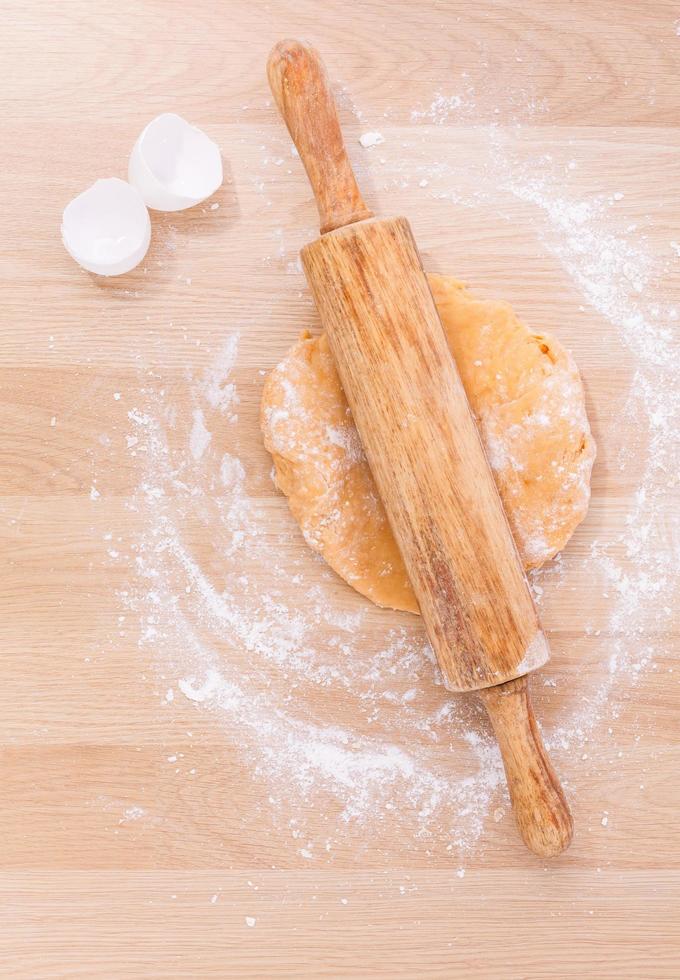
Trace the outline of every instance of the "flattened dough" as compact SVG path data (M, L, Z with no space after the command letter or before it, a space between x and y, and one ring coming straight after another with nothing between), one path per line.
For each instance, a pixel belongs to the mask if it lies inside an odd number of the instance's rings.
M586 513L590 494L590 477L595 451L586 415L582 383L572 357L549 335L530 333L506 303L476 299L459 280L432 274L429 279L451 351L455 357L525 568L537 567L556 554L565 544ZM318 337L304 336L267 378L262 398L261 423L265 445L273 456L277 486L282 490L308 544L352 587L379 605L418 613L418 605L376 489L333 362L325 333Z

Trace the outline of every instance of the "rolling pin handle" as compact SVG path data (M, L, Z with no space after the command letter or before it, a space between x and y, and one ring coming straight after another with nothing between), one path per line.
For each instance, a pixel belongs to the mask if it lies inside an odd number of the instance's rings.
M278 107L307 172L318 206L322 234L373 216L363 201L344 144L334 100L321 58L313 47L291 39L279 42L272 50L268 59L267 72L270 87Z
M523 840L531 851L542 857L555 857L567 848L572 838L573 822L564 793L546 752L534 716L529 696L527 677L523 676L497 686L486 688L479 692L491 721L500 747L516 821Z

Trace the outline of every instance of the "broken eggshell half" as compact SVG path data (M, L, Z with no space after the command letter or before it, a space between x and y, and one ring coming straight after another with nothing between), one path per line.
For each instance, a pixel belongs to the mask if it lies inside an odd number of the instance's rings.
M160 211L177 211L192 207L208 198L221 186L223 178L222 160L218 146L203 132L175 113L164 113L151 121L144 129L134 146L129 160L128 179L139 191L148 207Z
M69 254L86 270L104 276L114 276L126 273L139 264L149 248L151 229L148 211L138 191L120 178L98 179L92 186L72 200L63 211L61 231L64 245Z

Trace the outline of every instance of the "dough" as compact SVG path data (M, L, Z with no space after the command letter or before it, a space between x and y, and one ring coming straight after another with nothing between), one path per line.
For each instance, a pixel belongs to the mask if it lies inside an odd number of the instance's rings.
M525 568L537 567L555 555L565 544L586 513L590 494L589 481L595 450L586 415L582 383L572 357L548 334L532 334L506 303L476 299L459 280L431 274L429 280L451 351L455 357ZM369 469L331 355L326 334L316 337L305 334L265 381L260 420L266 446L273 456L276 484L284 494L308 544L352 587L379 605L418 613L418 606Z

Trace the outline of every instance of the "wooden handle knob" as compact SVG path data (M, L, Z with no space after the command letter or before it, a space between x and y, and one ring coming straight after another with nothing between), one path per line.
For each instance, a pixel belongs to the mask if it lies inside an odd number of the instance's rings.
M528 692L527 677L523 676L494 687L481 690L480 694L490 718L500 747L517 824L523 839L530 850L543 857L556 856L567 848L572 838L573 822L562 788L550 762L535 720Z
M373 216L363 201L346 152L335 105L321 58L313 48L295 40L285 40L278 43L272 50L268 60L267 71L270 88L307 172L318 206L322 234L335 229Z

